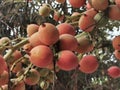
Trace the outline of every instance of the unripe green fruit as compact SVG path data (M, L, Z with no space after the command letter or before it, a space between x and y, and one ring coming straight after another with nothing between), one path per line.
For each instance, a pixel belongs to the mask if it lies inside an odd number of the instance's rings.
M51 10L50 5L46 4L44 4L40 7L39 12L40 15L45 17L49 15Z
M94 19L99 27L100 26L106 25L107 21L108 23L108 19L104 14L104 12L101 12L97 13L94 17Z
M40 83L40 87L44 90L48 89L49 85L49 82L47 81L41 81Z

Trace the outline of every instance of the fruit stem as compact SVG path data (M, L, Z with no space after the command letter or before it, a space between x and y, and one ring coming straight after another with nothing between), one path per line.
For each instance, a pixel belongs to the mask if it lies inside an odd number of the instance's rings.
M81 18L79 17L85 14L84 13L80 13L79 15L67 17L66 15L67 20L65 22L67 23L73 20Z
M24 79L24 78L26 75L30 70L33 66L32 62L26 69L25 71L21 76L17 78L18 82L19 82Z
M11 72L20 61L21 63L21 59L22 60L26 57L21 57L21 58L15 61L10 69Z
M56 61L58 57L58 53L57 55L55 48L53 48L54 57L53 60L53 83L52 90L55 90L56 76Z
M11 60L9 59L13 52L18 49L30 41L28 41L28 38L27 38L23 40L15 45L13 45L11 49L9 49L7 53L4 55L4 58L6 61Z
M46 26L45 23L42 23L41 26L44 27Z
M81 33L75 36L75 38L79 38L83 36L88 36L88 33L84 32Z
M81 60L84 54L79 54L77 55L79 62Z

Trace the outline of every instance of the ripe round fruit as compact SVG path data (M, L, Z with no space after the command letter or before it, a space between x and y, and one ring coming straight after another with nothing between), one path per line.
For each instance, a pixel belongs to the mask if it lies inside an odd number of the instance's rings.
M34 47L30 52L30 59L31 63L35 64L33 65L43 68L41 67L46 67L47 66L52 62L53 58L53 54L52 50L48 47L43 45L41 45Z
M120 60L120 51L119 50L115 50L114 54L117 59Z
M71 51L67 50L62 50L64 51L60 51L58 55L58 58L57 63L58 67L62 70L69 71L75 69L78 65L78 59L76 55Z
M115 4L120 8L120 0L115 0Z
M98 12L93 8L90 9L84 12L84 14L90 16L91 18L95 18L94 17Z
M59 3L63 3L67 0L54 0L57 1Z
M109 4L108 0L91 0L91 6L97 10L101 10L101 11L105 10L108 6Z
M113 48L116 50L120 50L120 36L116 36L112 41Z
M90 32L94 29L95 25L95 22L93 18L91 18L91 16L84 14L86 15L82 15L79 20L79 28L84 31L86 32Z
M107 71L109 76L113 78L117 78L120 77L120 68L117 66L112 66L110 67L109 67Z
M40 41L39 37L39 33L37 32L33 34L29 37L29 41L33 48L34 47L40 45L45 45Z
M39 31L39 37L40 41L46 45L52 45L56 43L58 41L59 37L59 33L57 29L53 24L49 23L45 23L41 25L40 24Z
M40 78L40 76L39 72L35 69L31 69L27 74L24 79L24 82L29 85L33 85L37 84Z
M21 52L17 50L12 54L12 55L15 61L16 60L17 60L21 58L22 56Z
M30 24L28 25L27 26L27 33L28 37L32 35L34 33L38 31L39 26L36 24Z
M28 53L29 53L33 47L31 44L32 43L28 43L24 45L23 48L27 54Z
M76 33L75 28L71 25L67 23L62 23L56 26L58 30L60 35L63 34L70 34L74 36Z
M7 44L9 44L10 40L8 37L2 37L0 40L0 45Z
M77 48L78 42L77 44L77 40L73 35L67 34L62 34L61 36L60 34L59 43L59 49L62 50L69 50L73 51Z
M120 20L120 7L119 9L117 5L110 5L108 11L108 17L112 20Z
M79 70L85 73L89 73L88 74L92 73L96 71L98 67L99 66L98 61L96 57L92 55L89 55L85 56L80 60L79 65L80 65Z
M94 47L92 43L87 46L85 46L78 44L78 46L75 50L76 52L81 53L86 53L91 51L95 48Z
M88 10L92 8L91 4L88 2L86 4L86 10Z
M77 8L79 8L85 4L86 0L69 0L69 4L70 3L72 7Z
M9 78L8 72L4 70L5 71L1 74L0 75L0 86L3 85L8 84Z
M48 70L54 70L54 66L53 62L46 67ZM59 69L57 65L55 65L55 71L58 72L59 72Z
M0 73L1 75L4 71L5 70L7 69L7 64L4 59L3 56L0 55Z

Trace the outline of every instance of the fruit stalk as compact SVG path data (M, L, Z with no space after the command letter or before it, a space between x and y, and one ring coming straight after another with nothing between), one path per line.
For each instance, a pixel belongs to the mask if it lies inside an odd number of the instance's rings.
M18 49L22 46L26 44L27 42L28 44L28 39L29 38L25 39L15 45L10 49L8 51L4 56L4 58L7 62L8 61L13 52Z

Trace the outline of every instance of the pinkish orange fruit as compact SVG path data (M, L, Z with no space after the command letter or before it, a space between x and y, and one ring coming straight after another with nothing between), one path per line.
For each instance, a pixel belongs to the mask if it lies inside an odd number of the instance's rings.
M78 42L77 44L77 40L73 35L67 34L62 34L61 36L60 34L59 45L59 49L62 50L69 50L73 51L77 48Z
M109 76L113 78L117 78L120 77L120 68L117 66L112 66L110 67L109 67L107 71Z
M51 63L53 59L53 53L51 49L47 46L43 45L41 45L34 47L30 52L30 59L31 63L35 64L34 65L42 68L48 66L50 63L51 65Z
M79 70L85 73L89 73L88 74L92 73L96 71L98 67L99 66L98 61L96 57L92 55L89 55L85 56L80 60L79 65L80 65Z
M60 35L63 34L70 34L74 36L76 33L75 28L71 25L67 23L63 23L59 24L56 26L58 30Z
M84 5L86 0L69 0L69 4L70 3L72 7L77 8L79 8Z
M119 50L115 50L114 53L115 57L119 60L120 60L120 51Z
M64 51L60 51L58 57L57 63L58 67L62 70L69 71L74 69L77 68L78 64L78 59L76 55L71 51L67 50L62 50Z
M82 15L79 20L79 28L84 31L86 32L90 32L94 29L95 25L95 21L91 16L84 14L86 15Z
M112 43L114 49L116 50L120 50L120 36L115 36L117 37L113 38Z
M27 25L27 35L30 36L34 33L38 31L39 25L35 24L31 24Z
M40 25L39 29L38 33L39 31L39 40L46 45L52 45L56 43L58 41L59 37L59 33L56 27L54 27L56 26L50 23L45 23L41 25Z

